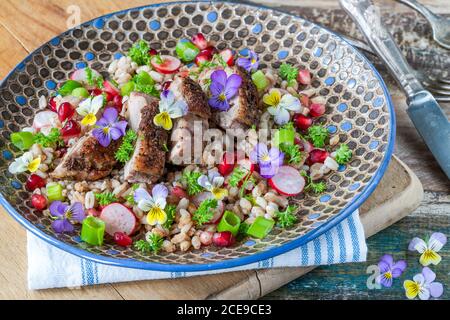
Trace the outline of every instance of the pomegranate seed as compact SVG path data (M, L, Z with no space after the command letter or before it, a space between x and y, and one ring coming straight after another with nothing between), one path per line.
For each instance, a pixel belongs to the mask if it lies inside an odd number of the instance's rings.
M66 102L63 102L58 109L58 117L61 122L63 122L68 119L72 118L72 115L73 117L75 111L73 107L70 103Z
M132 243L132 239L128 236L122 232L118 232L114 233L114 239L117 244L124 247L130 246Z
M106 97L106 101L109 102L114 101L115 96L111 93L109 92L104 92L104 93Z
M113 100L112 100L114 104L114 106L120 114L121 110L122 112L123 105L122 100L122 96L118 95L117 95L115 96L114 96Z
M301 94L300 97L300 101L302 106L305 107L309 108L310 104L310 100L308 96Z
M182 188L178 186L172 188L171 194L180 199L184 198L188 198L188 196L185 190Z
M294 119L294 123L297 128L304 131L306 130L312 125L313 121L311 118L306 116L302 114L295 114Z
M329 156L329 153L323 150L317 149L315 149L311 151L307 160L306 159L306 163L309 167L310 166L316 163L324 163L325 159Z
M236 156L235 154L231 154L225 153L223 157L223 160L221 164L219 164L218 169L220 174L223 176L229 175L233 170L235 166L236 162Z
M74 120L68 120L65 125L61 130L62 136L65 137L71 137L79 135L81 131L81 128L78 122Z
M47 199L43 196L39 194L33 194L31 198L31 202L33 207L38 210L44 210L47 206Z
M158 54L157 50L153 49L150 49L148 53L150 56L154 56Z
M201 33L197 33L199 34L194 35L192 39L192 43L196 46L201 50L203 50L207 48L208 47L208 43L205 38L203 34Z
M100 212L93 208L87 210L87 215L90 216L98 217L100 216Z
M33 191L39 188L45 187L46 183L46 181L41 177L35 174L33 174L28 177L28 178L25 185L26 189L30 191Z
M229 49L225 49L219 53L223 59L227 64L229 66L233 66L234 64L234 57L233 52Z
M300 84L307 85L311 84L311 73L307 70L303 69L305 70L300 70L298 75L297 80Z
M162 84L162 89L163 91L168 90L169 90L170 87L172 83L172 81L170 80L165 82Z
M213 242L216 246L221 247L228 247L232 245L235 241L235 240L231 232L227 231L222 232L216 233L215 233L213 237Z
M202 66L200 65L211 60L213 56L208 53L203 53L203 51L201 51L197 56L195 59L195 62L197 66Z
M201 243L206 246L211 245L213 241L213 234L212 232L202 231L199 236L200 240Z
M325 112L325 106L321 104L315 103L314 103L309 106L310 111L310 115L313 117L318 117L322 116Z
M51 97L53 98L50 98L48 106L51 111L56 112L57 112L57 106L55 97Z
M91 89L90 94L92 96L97 96L102 95L103 91L97 88L92 90Z
M216 49L214 46L210 46L205 49L201 51L201 53L204 52L202 53L208 54L212 57L215 56L213 55L218 53L217 47Z

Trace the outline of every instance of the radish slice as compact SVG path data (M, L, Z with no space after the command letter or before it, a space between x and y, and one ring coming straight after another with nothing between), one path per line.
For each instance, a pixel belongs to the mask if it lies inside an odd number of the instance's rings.
M305 179L301 176L299 171L294 168L290 166L281 166L278 172L275 176L268 180L269 185L279 193L286 196L295 196L301 193L305 186Z
M220 221L224 213L224 209L225 207L223 202L222 201L218 201L218 206L215 212L213 217L209 223L212 224L218 224Z
M178 59L174 57L166 55L159 56L161 57L162 63L158 63L158 59L155 57L151 59L151 63L155 70L163 74L169 74L176 73L180 67L182 62Z
M233 66L234 64L234 57L233 52L229 49L225 49L219 53L222 58L227 64L229 66Z
M103 87L104 87L103 90L107 93L111 94L112 96L116 96L120 94L120 90L111 82L106 80L105 82L104 80Z
M100 215L100 219L104 221L106 225L105 231L113 237L115 232L122 232L127 235L131 235L136 229L137 220L136 217L132 211L123 205L119 203L113 203L103 208Z
M46 128L60 127L61 126L61 122L59 121L58 114L52 111L43 111L36 114L33 121L33 128L37 131L41 131L41 129Z
M194 196L192 199L193 204L198 207L202 202L209 199L213 199L214 197L212 193L210 192L204 191L206 192L202 192Z
M69 79L80 82L87 83L87 79L88 79L86 71L86 68L82 68L84 69L79 69L72 73ZM92 70L92 74L93 78L97 78L101 76L96 70Z

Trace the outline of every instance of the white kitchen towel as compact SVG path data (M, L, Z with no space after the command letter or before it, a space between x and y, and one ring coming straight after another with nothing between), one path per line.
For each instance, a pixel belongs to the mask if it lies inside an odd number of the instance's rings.
M251 269L258 269L284 267L292 267L334 264L365 261L367 253L364 231L357 211L326 233L300 247L278 256L254 263L238 267L218 270L197 272L171 272L151 271L110 266L83 259L52 246L28 232L28 285L30 290L65 287L77 288L81 286L132 281L186 277Z

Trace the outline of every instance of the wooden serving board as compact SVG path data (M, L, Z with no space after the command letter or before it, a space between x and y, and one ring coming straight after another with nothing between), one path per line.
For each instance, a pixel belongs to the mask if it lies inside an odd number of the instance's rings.
M27 267L25 231L1 207L0 212L0 242L10 244L6 246L0 246L0 261L2 261L0 271L0 299L128 299L256 299L311 271L314 267L304 268L284 268L264 270L251 270L213 275L171 280L142 281L129 283L112 284L74 289L57 289L34 291L27 290L26 275ZM421 183L410 169L394 156L385 175L377 188L360 209L362 222L367 236L371 236L396 222L414 210L419 204L423 197L423 191Z

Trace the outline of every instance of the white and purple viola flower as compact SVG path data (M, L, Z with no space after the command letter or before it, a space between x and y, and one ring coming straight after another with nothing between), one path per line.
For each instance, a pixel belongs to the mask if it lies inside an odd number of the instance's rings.
M258 69L259 65L259 58L257 54L253 51L249 51L248 57L241 57L237 59L237 65L243 67L246 71L251 72L255 71Z
M382 256L378 264L380 275L376 278L376 282L386 287L391 287L393 283L393 278L399 278L405 270L407 266L406 261L402 260L395 262L392 255L387 254Z
M233 74L228 77L226 72L223 70L215 70L211 75L211 82L210 89L211 95L208 102L211 107L220 111L228 111L230 107L229 103L231 99L235 97L242 83L242 79L238 74Z
M173 127L173 123L172 119L176 119L185 116L188 112L188 108L187 103L183 100L177 100L173 92L169 90L166 90L161 93L160 97L159 108L159 113L155 116L153 121L155 125L163 128L166 130L171 130Z
M85 213L82 205L80 202L76 202L71 205L69 205L60 201L55 201L50 205L49 210L51 215L54 220L52 223L52 227L56 233L62 233L66 232L68 233L73 232L74 228L71 221L82 222L85 218Z
M207 175L203 175L198 178L198 184L213 194L213 195L217 200L221 200L227 196L228 196L228 190L222 187L225 181L224 177L220 175L217 171L209 170Z
M422 269L422 273L414 275L413 280L405 280L403 285L405 290L406 296L409 299L414 299L417 297L421 300L427 300L431 297L436 298L440 297L443 293L443 287L442 283L433 281L436 279L436 275L429 267L425 267Z
M103 147L108 147L112 140L119 140L123 135L124 137L127 125L127 121L119 121L118 115L118 111L114 108L107 108L104 112L102 118L96 122L96 127L92 133L93 135Z
M417 237L413 238L410 243L408 249L411 251L418 251L421 255L419 261L423 266L427 266L431 264L436 265L442 260L441 256L438 253L447 242L447 237L442 233L436 232L431 235L427 242Z
M260 175L264 178L268 179L272 177L278 173L279 168L283 165L284 159L284 153L277 148L273 147L269 150L266 144L262 143L258 143L253 150L250 155L250 160L254 163L259 165Z
M151 196L144 188L138 188L134 193L134 199L139 209L146 213L147 213L146 220L149 225L164 224L167 220L167 215L164 210L167 203L166 199L168 195L168 189L162 184L158 184L153 187Z

